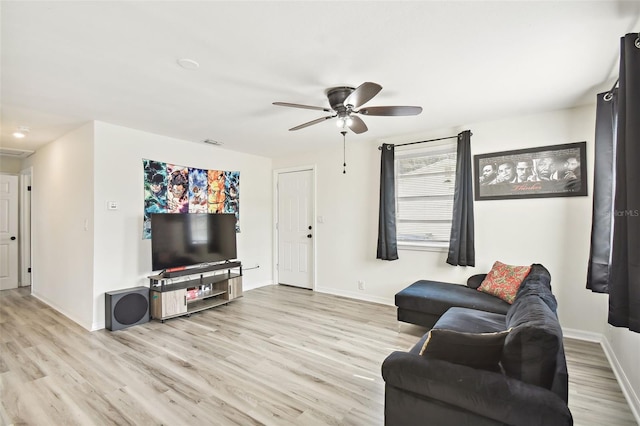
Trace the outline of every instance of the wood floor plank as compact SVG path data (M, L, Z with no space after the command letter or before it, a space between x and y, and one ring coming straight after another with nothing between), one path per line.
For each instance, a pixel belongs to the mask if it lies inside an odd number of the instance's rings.
M0 425L208 425L305 425L371 426L384 424L384 384L380 372L382 361L394 350L408 350L427 331L423 328L397 322L394 307L350 299L284 286L269 286L245 292L243 297L227 305L161 323L156 321L114 332L104 330L89 332L30 295L28 288L0 291ZM570 377L570 407L577 426L636 425L635 421L599 344L568 339L565 344Z

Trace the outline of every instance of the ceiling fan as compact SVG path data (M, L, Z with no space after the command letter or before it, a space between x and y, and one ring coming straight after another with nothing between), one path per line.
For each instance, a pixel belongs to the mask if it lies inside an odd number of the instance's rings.
M376 106L357 109L377 95L383 87L373 82L365 82L356 88L343 86L329 88L325 92L329 102L330 108L282 102L273 102L273 105L306 109L318 110L331 113L330 115L313 120L294 127L288 130L294 131L338 117L337 125L341 128L347 127L356 134L365 133L368 129L362 118L354 114L374 116L404 116L417 115L422 112L422 107L414 106Z

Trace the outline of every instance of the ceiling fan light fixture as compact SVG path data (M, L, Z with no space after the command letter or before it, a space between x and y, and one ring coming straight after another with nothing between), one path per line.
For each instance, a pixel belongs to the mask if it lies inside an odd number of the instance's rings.
M359 115L388 116L404 116L421 114L422 108L414 106L382 106L357 109L376 96L382 88L378 83L366 82L355 88L346 86L332 87L324 91L330 104L330 108L283 102L273 102L274 105L305 109L319 110L335 114L309 121L289 129L289 131L299 130L325 121L329 119L337 118L336 124L339 129L348 129L357 134L366 132L368 128Z

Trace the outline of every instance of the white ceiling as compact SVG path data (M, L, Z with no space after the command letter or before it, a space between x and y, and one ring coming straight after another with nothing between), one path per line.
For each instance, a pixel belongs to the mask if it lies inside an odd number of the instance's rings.
M595 101L595 94L611 85L616 78L620 36L640 30L640 1L470 1L466 2L400 1L261 1L253 2L121 1L1 1L1 147L34 149L93 119L195 142L209 138L224 142L224 148L271 157L318 149L329 144L341 145L341 136L333 120L290 133L287 128L327 115L323 112L272 106L273 101L329 106L323 91L329 87L374 81L384 88L368 105L418 105L424 108L422 115L411 117L364 117L370 131L359 135L350 133L346 140L379 141L505 117L571 107ZM178 58L190 58L200 63L199 70L185 70L177 65ZM18 126L30 126L29 138L17 141L10 135Z

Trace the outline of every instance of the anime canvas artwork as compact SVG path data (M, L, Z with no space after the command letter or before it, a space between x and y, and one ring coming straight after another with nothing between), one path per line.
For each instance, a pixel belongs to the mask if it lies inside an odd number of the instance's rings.
M239 223L239 172L224 172L224 193L225 191L224 210L225 213L234 213L236 217L236 232L240 232Z
M143 227L143 238L147 239L151 238L151 232L150 215L153 213L165 213L167 208L167 176L165 163L143 159L144 179L144 204Z
M151 214L156 213L234 213L236 218L236 231L240 233L239 220L239 188L240 172L199 169L156 161L143 159L144 187L143 240L152 238L151 219Z
M189 213L208 213L207 192L207 171L202 169L189 168L189 207L188 209Z
M184 213L188 212L188 196L189 174L189 168L170 164L167 166L168 178L167 213Z
M224 213L225 191L225 176L223 171L215 170L208 170L208 211L211 213Z

